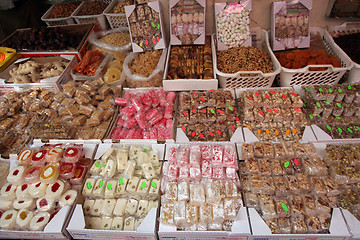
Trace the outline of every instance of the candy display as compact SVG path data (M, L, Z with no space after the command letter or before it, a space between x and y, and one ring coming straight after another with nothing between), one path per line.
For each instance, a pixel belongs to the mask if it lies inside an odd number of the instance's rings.
M214 77L212 58L211 44L211 40L208 35L205 39L205 45L185 46L172 46L170 53L168 73L167 79L213 79Z
M74 168L80 159L84 157L83 145L78 145L62 144L52 145L48 144L35 148L25 148L18 156L18 163L21 164L11 170L7 177L7 182L1 189L0 196L1 194L0 207L2 214L0 221L0 227L5 230L42 231L43 229L50 220L50 216L55 214L64 206L73 206L78 194L77 191L71 189L79 189L81 185L71 185L69 181L70 177L64 177L60 175L58 166L54 163L45 163L45 157L49 151L60 148L64 149L64 153L76 148L82 153L73 159ZM60 164L64 164L65 154L61 153L59 157ZM81 184L84 179L84 177L77 183ZM31 157L31 161L27 160Z
M360 88L358 84L354 83L355 84L340 84L331 86L329 85L323 85L303 86L302 91L305 96L305 101L307 114L312 124L315 124L334 139L353 138L359 138L360 134L360 126L358 126L358 120L359 116L358 109L358 105L360 102L360 98L358 98Z
M229 48L235 47L246 46L251 46L250 29L250 21L251 1L247 0L245 1L241 1L238 3L216 3L215 6L216 28L217 36L217 46L218 50L225 50Z
M341 63L337 57L328 54L323 50L308 49L304 50L295 50L283 52L279 52L275 53L275 54L279 61L282 66L288 68L293 69L297 69L305 67L308 65L331 65L334 67L342 67ZM324 67L312 67L308 69L311 71L324 71L328 68Z
M271 89L267 90L255 90L251 91L249 90L241 92L240 97L243 108L243 126L251 130L259 140L263 141L276 140L274 139L288 141L301 139L305 128L308 125L306 116L302 110L303 102L299 94L291 89Z
M28 60L27 62L21 63L17 66L10 70L9 73L12 76L4 82L9 83L38 83L42 79L50 78L61 75L65 69L69 62L65 60L60 60L43 64L36 62L36 60Z
M305 48L310 46L310 33L309 29L310 21L309 19L312 8L312 0L301 0L297 2L286 1L282 2L272 2L272 12L271 31L273 46L273 50L282 50L292 48Z
M94 162L90 169L91 176L85 182L82 193L85 198L83 205L83 209L85 216L86 229L114 230L135 231L152 208L158 208L158 199L160 188L160 181L159 177L161 169L161 164L159 161L159 155L157 151L148 146L126 145L113 146L107 150L99 159Z
M21 132L22 135L26 135L29 131L34 137L41 138L95 138L101 139L105 134L111 119L115 112L113 102L113 90L100 79L90 82L78 82L70 81L63 85L63 92L56 94L52 92L38 88L25 90L18 92L11 91L0 97L2 103L0 109L3 114L0 123L0 129L17 132Z
M197 44L204 44L205 28L205 2L200 0L176 0L171 2L171 36L171 40L172 44L180 45ZM198 37L202 35L202 39Z
M160 11L159 2L157 1L155 2L135 5L125 6L125 10L129 27L130 29L131 41L133 44L133 51L136 52L148 50L152 50L162 48L159 43L159 42L163 41L163 33L161 27Z
M234 47L228 50L224 51L217 51L217 67L221 72L226 73L236 73L240 71L260 71L264 73L268 73L273 72L273 64L268 53L265 52L260 49L251 46L249 47Z
M313 144L294 142L284 143L255 142L254 144L242 144L242 159L246 159L241 164L241 172L242 188L246 207L255 208L269 227L274 235L276 233L293 234L300 233L304 234L309 233L328 233L331 217L331 209L338 206L337 197L341 189L337 184L335 178L330 174L324 161L319 157Z
M68 3L62 3L54 5L54 6L50 14L49 13L48 19L63 18L70 17L71 15L79 5L79 3L75 2L70 2Z
M241 194L238 189L239 185L239 180L236 172L237 166L237 156L235 146L228 144L208 144L206 145L195 144L191 145L179 145L169 146L168 155L169 160L164 164L163 169L162 189L163 189L162 203L160 215L160 222L163 224L176 226L178 230L204 231L208 230L225 231L230 231L233 222L237 215L238 210L242 205Z
M229 141L229 140L235 131L237 127L241 125L238 111L235 100L230 90L209 90L211 91L197 92L181 92L179 96L179 107L178 127L180 127L191 141Z
M149 90L134 90L136 91L127 90L122 98L116 98L114 103L121 106L121 107L116 125L111 134L110 138L115 139L171 139L173 136L173 112L176 96L177 95L173 92L164 93L163 89L153 89Z

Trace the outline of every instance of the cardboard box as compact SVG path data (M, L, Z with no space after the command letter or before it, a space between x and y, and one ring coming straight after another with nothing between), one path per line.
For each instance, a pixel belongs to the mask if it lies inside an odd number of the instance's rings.
M273 2L271 9L271 37L272 47L274 51L295 48L306 48L310 46L310 18L312 7L312 0L299 0L297 1L291 1Z
M249 215L250 219L250 223L252 231L252 238L255 239L280 240L278 239L303 239L322 240L326 239L337 240L345 240L350 239L351 235L347 228L345 220L343 217L339 208L334 208L333 210L330 227L330 234L272 234L270 229L262 218L254 208L248 208Z
M145 4L125 6L125 12L129 29L133 52L142 52L146 50L150 50L163 49L167 47L166 40L166 33L164 29L164 23L162 15L161 5L159 1L155 1L153 2L149 2ZM147 6L159 15L159 22L156 27L156 23L146 20L139 20L137 17L135 22L128 18L132 16L131 15L135 16L135 10L144 7L142 6ZM149 32L152 27L156 29L161 30L150 38L152 39L144 39L140 36L146 35L141 32L141 34L137 35L138 27L143 31L142 25L147 25L145 24L149 24ZM153 46L146 47L149 44ZM142 21L140 24L138 21ZM134 24L138 22L139 24Z
M61 26L60 28L64 29L64 30L69 32L69 33L78 35L83 36L81 41L79 45L71 49L65 50L55 50L49 51L51 50L39 51L29 51L19 50L18 53L23 57L43 57L47 56L66 55L75 55L79 61L81 60L83 55L85 54L89 36L92 32L97 31L97 27L93 24L78 24L76 25L71 25ZM14 40L12 38L16 35L27 31L31 31L30 27L25 29L18 29L2 41L0 43L1 46L6 46L6 42ZM54 27L48 27L51 28L56 28Z
M232 47L248 46L252 46L252 42L250 30L250 17L252 9L252 4L251 0L243 0L235 3L223 2L214 4L215 12L216 32L217 46L217 50L221 51L223 50L227 50ZM249 20L248 24L237 22L234 27L234 22L230 20L230 15L234 14L238 19L242 17L245 18L241 21L245 21L246 17ZM221 38L229 34L233 39L234 46L229 44L223 43L227 40ZM244 14L249 14L244 16L238 16L239 13ZM225 27L232 31L231 33L226 31ZM241 35L245 33L249 35L246 37ZM247 29L242 30L243 26ZM223 18L218 19L220 15ZM235 30L240 32L234 32ZM242 40L240 37L244 37ZM238 37L239 39L234 40Z
M123 231L107 230L85 229L85 225L84 214L82 207L83 199L78 201L75 208L74 212L66 228L70 235L75 239L127 239L132 238L145 240L150 239L157 239L157 226L158 208L151 209L142 222L136 231ZM111 143L104 143L99 145L95 155L94 159L100 159L103 154L111 147L118 147L126 145L149 146L158 152L159 161L163 161L164 157L165 145L163 144L159 144L148 142L130 141L126 143L115 144Z
M347 224L349 230L352 236L350 239L355 240L359 240L360 238L360 222L356 217L351 214L349 210L344 209L340 210L342 211L344 217Z
M213 79L177 79L169 80L167 79L168 75L168 72L170 57L171 46L169 46L168 51L166 62L163 79L163 86L165 91L181 91L202 90L209 90L213 89L214 90L218 89L218 81L215 74L214 61L213 64L213 69L214 75ZM217 54L213 52L212 52L212 54Z
M194 6L178 6L184 1L176 0L170 0L169 4L170 12L169 10L170 18L170 45L178 45L201 44L205 44L205 36L206 14L206 0L193 0ZM196 16L197 20L194 19Z
M18 60L3 71L0 75L0 92L15 91L20 91L26 89L37 87L41 87L54 92L60 92L61 88L60 84L67 81L71 79L71 70L75 67L78 62L77 58L75 56L67 55L61 55L59 56L50 57L28 58L23 58ZM69 61L66 67L62 73L58 76L53 77L44 79L41 79L39 83L6 83L6 80L12 76L8 73L20 64L24 63L28 60L31 60L41 64L44 64L48 62L52 62L60 60L67 60Z
M0 238L5 239L68 239L71 237L66 230L65 227L71 216L75 207L75 203L73 206L66 206L62 207L58 213L54 217L45 227L43 231L22 231L4 230L0 229ZM82 144L85 151L85 157L92 159L95 153L95 150L97 146L96 144ZM18 163L16 160L16 155L13 155L10 159L10 169L16 166ZM40 141L34 141L30 148L42 147L45 144ZM55 144L60 142L53 141L54 145ZM79 193L77 197L79 197Z

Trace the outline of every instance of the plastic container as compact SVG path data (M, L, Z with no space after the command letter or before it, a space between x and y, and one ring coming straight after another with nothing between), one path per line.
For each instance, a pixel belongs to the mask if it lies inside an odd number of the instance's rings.
M253 39L253 46L259 48L264 51L268 53L273 63L274 72L268 73L264 73L261 71L240 71L233 74L220 72L217 67L216 51L215 47L217 43L213 42L212 46L213 50L213 62L215 69L216 75L219 80L221 88L248 88L271 87L274 80L276 76L281 70L281 66L277 59L271 50L268 38L268 33L264 30L259 30L252 34ZM215 41L215 35L212 35L212 41Z
M336 84L340 80L347 70L350 70L353 66L351 59L337 46L332 38L328 32L324 29L315 27L310 28L311 33L319 33L323 41L325 48L330 55L337 57L340 61L343 67L339 68L334 67L331 65L309 65L303 68L299 69L292 69L281 67L280 80L279 79L280 86L286 87L287 86L303 85L326 84ZM312 67L324 67L328 68L324 71L311 71L308 69Z
M111 28L128 27L127 21L125 13L121 14L115 13L111 13L111 12L116 5L120 2L125 1L123 0L114 0L104 11L104 15L105 15L107 20L109 23Z
M55 26L68 25L75 24L75 22L74 17L73 19L71 14L70 16L63 18L48 18L49 16L52 12L55 6L54 4L53 6L49 8L41 18L41 20L45 22L48 26ZM78 7L74 12L80 7L78 5Z
M83 24L94 23L98 26L100 30L105 30L107 29L107 25L105 16L103 13L96 15L91 15L77 16L78 12L80 11L82 7L86 2L87 1L85 1L80 4L80 6L73 12L72 16L78 24ZM109 0L101 0L101 1L106 3L110 3L113 1Z
M343 34L348 34L360 32L360 26L359 22L348 22L341 25L332 27L328 30L330 34L330 35ZM347 82L352 83L359 82L360 80L360 64L355 62L351 60L353 64L353 66L346 74ZM338 47L340 48L343 53L343 54L347 55L335 42L332 38L333 45L334 44Z

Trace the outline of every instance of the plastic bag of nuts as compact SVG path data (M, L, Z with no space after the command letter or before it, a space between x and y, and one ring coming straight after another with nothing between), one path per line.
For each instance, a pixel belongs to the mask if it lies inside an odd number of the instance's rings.
M252 0L244 0L237 3L215 3L216 34L217 38L217 46L218 50L226 50L232 47L247 46L251 46L250 25L250 14L252 10Z
M120 79L122 83L125 79L129 87L157 87L162 86L162 81L163 73L166 57L166 49L160 50L149 51L142 53L130 53L126 58L123 65L123 73Z

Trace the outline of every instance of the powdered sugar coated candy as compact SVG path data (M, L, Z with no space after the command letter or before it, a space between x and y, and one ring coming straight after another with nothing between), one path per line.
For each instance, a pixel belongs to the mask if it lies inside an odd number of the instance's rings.
M165 109L164 118L170 119L173 118L173 104L169 103L168 102L165 106Z
M169 150L169 155L168 160L172 162L177 162L177 159L176 159L178 148L176 147L170 147Z
M177 165L175 164L177 163L170 162L169 165L167 172L167 177L168 181L176 181L178 177L179 170Z
M227 167L225 171L226 175L226 177L228 180L232 180L237 178L236 171L236 169L235 168Z
M60 161L61 157L62 159L63 152L63 148L60 146L56 146L48 150L48 152L46 154L45 159L46 157L46 162L56 162Z
M125 106L128 104L128 99L122 98L117 97L116 99L115 97L115 103L116 105Z
M202 161L201 170L202 174L202 178L207 178L211 179L212 177L212 172L211 161L209 160L204 160Z
M201 152L201 150L200 145L193 145L190 147L189 160L190 166L192 166L196 167L200 166Z
M215 166L222 166L223 164L223 146L221 145L214 145L213 148L212 165Z
M179 182L180 182L188 180L188 179L190 175L190 170L188 166L180 166L179 169L179 178L178 176Z
M136 110L136 111L140 111L143 107L143 104L142 104L140 99L136 98L133 98L132 101L132 103L134 107Z
M46 161L45 157L47 152L47 150L43 149L45 150L41 150L35 153L34 154L32 158L31 163L33 165L44 165Z
M208 145L204 145L202 146L201 147L201 156L204 161L204 159L207 160L211 160L213 155L212 148L212 147Z
M21 151L18 155L18 156L17 160L24 164L29 164L31 161L32 157L34 153L35 152L31 149L25 149Z
M63 157L63 161L66 162L75 163L79 160L83 153L83 151L82 147L72 146L68 147L67 147L64 153Z
M190 170L190 180L196 182L200 181L202 176L201 174L201 170L200 167L191 167Z
M190 149L186 146L184 147L180 147L180 148L177 153L176 160L177 158L177 162L179 166L185 166L189 164L189 159Z
M224 166L231 167L237 167L236 160L236 150L234 145L225 145L224 147L224 151L223 162Z
M213 167L213 179L223 179L225 178L225 174L224 169L223 167Z
M166 97L167 102L170 103L174 103L175 102L176 94L173 92L169 92Z

